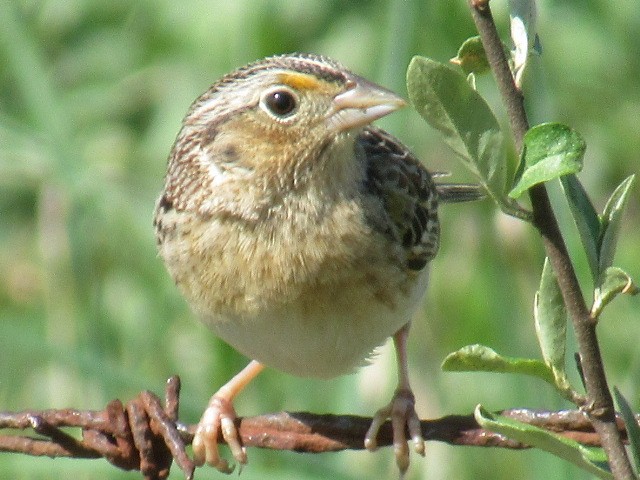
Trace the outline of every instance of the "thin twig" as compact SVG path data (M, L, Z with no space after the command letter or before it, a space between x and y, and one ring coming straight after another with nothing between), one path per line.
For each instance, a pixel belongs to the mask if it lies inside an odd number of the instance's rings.
M607 382L596 333L596 324L590 316L563 238L551 206L545 186L541 184L530 189L529 193L533 210L534 224L542 236L546 253L550 260L558 281L567 310L572 321L579 349L587 395L587 402L581 406L588 414L596 430L602 438L602 445L608 456L612 473L616 479L635 479L633 471L616 424L614 406ZM492 17L488 0L469 0L472 15L486 51L487 57L508 113L516 147L519 152L522 148L524 136L529 126L521 92L516 86L509 68L502 44Z

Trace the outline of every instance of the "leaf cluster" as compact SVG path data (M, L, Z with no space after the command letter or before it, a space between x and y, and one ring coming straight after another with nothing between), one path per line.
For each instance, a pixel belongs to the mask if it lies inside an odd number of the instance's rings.
M619 293L635 294L638 290L629 275L613 263L623 215L635 177L629 175L612 193L602 212L598 213L577 176L582 169L586 143L581 134L569 126L558 123L545 123L534 126L525 135L518 166L512 178L508 176L507 137L489 106L475 88L475 75L487 71L487 65L479 38L475 37L464 42L453 62L461 67L466 77L451 67L425 57L414 57L407 71L407 87L412 104L425 121L439 132L443 140L453 151L503 212L526 222L533 223L533 215L521 201L521 196L536 185L559 180L578 232L593 279L591 317L595 323L605 308ZM485 345L470 345L448 355L443 363L443 369L449 371L481 371L499 373L512 373L536 377L553 386L562 397L580 406L584 404L586 398L569 381L566 368L567 311L554 271L546 258L534 302L534 323L542 358L518 358L503 356ZM603 451L599 449L588 449L575 442L538 428L494 416L478 405L475 418L484 427L552 453L567 460L601 478L612 478ZM616 391L617 400L627 420L637 427L631 411L623 397Z

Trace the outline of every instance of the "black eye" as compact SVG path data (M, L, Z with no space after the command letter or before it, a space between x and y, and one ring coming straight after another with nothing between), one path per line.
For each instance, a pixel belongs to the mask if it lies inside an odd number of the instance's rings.
M284 117L292 113L297 108L297 99L292 93L286 90L276 90L266 94L263 100L264 104L271 113L279 117Z

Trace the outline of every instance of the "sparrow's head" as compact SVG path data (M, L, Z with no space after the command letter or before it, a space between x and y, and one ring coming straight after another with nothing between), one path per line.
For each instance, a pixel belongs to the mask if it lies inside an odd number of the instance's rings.
M286 189L302 185L317 170L333 170L340 165L327 165L330 161L347 162L354 156L355 133L371 122L404 106L405 101L390 91L350 72L340 64L325 57L305 54L292 54L267 58L241 68L223 77L193 103L185 118L169 160L167 192L173 199L174 206L188 208L208 197L208 208L216 203L215 189L223 185L236 186L247 180L247 189Z

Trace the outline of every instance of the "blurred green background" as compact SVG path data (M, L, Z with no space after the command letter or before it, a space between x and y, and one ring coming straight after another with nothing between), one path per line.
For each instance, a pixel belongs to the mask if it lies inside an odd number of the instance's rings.
M0 410L60 408L101 409L111 398L129 399L145 388L161 393L167 376L180 374L183 382L181 419L195 424L212 392L247 362L195 321L156 256L151 222L154 202L161 188L167 155L189 103L222 74L259 57L292 51L310 51L335 57L353 70L405 95L404 72L415 53L445 61L454 56L461 41L475 34L465 1L284 0L184 1L0 0L0 335ZM490 202L442 207L443 238L425 305L414 325L410 345L411 374L422 417L471 412L478 402L490 409L517 407L557 409L570 407L547 386L535 380L506 375L442 373L438 366L446 354L467 344L484 343L509 356L538 356L532 320L533 298L543 260L541 243L531 228L496 212ZM637 169L640 146L640 11L635 0L539 1L539 31L544 51L529 72L525 87L532 123L554 120L567 123L584 134L588 144L582 180L599 210L617 184ZM396 382L393 353L387 344L372 365L350 376L328 381L297 379L268 369L239 397L236 407L242 416L286 409L369 415L389 400ZM544 453L454 447L429 443L426 459L414 458L407 478L541 479L589 478L573 467ZM252 449L241 478L396 478L391 451L306 455ZM638 407L640 361L638 300L622 297L606 311L599 331L609 378ZM0 478L135 479L139 474L119 472L104 461L49 460L0 453ZM381 123L413 148L431 170L451 171L456 182L471 178L415 112L406 109ZM640 189L635 189L626 216L616 263L640 279ZM551 190L585 289L591 290L587 265L566 208L553 185ZM489 77L478 84L499 116L505 117ZM506 2L493 2L495 14L507 39ZM216 471L198 470L197 478L216 478ZM182 478L175 466L171 478Z

